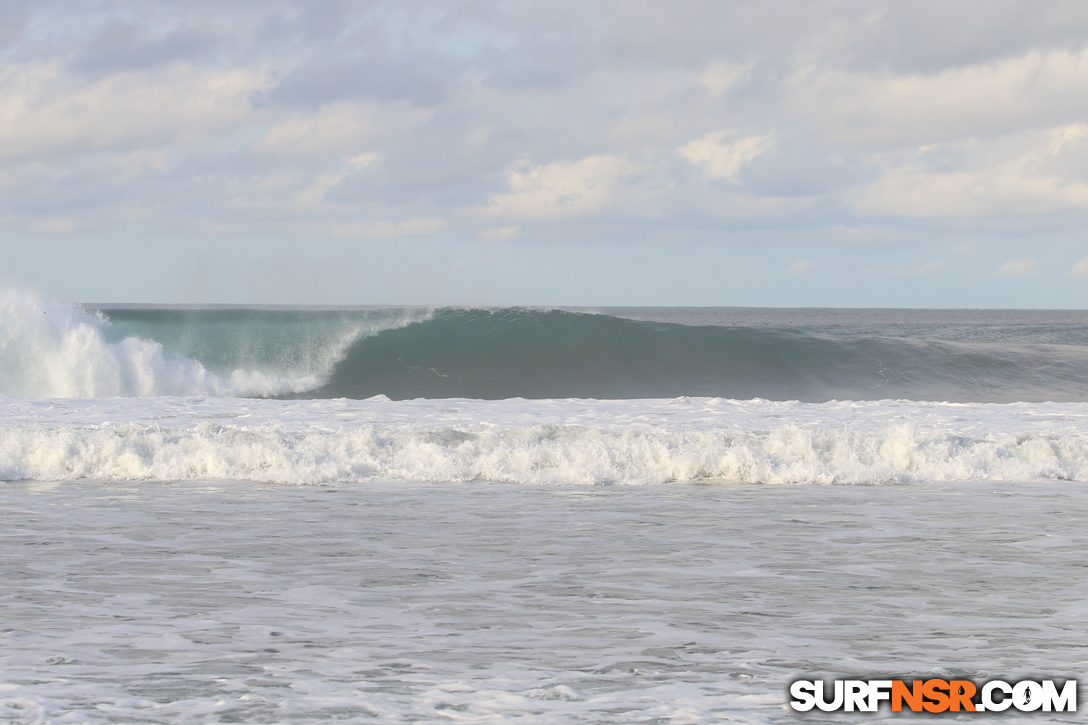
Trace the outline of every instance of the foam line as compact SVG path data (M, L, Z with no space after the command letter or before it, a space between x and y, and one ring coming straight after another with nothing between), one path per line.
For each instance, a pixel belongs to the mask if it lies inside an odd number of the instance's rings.
M768 483L908 483L912 481L988 480L1003 481L1088 480L1088 404L955 405L888 401L816 404L692 399L665 401L520 400L498 401L275 401L199 398L163 398L103 401L29 401L10 398L0 405L0 479L205 480L239 479L302 484L389 479L438 482L475 480L552 485L637 484L716 480Z

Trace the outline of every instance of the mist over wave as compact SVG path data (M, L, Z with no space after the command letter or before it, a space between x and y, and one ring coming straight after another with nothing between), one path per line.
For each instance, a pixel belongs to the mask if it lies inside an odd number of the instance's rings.
M399 311L372 319L338 320L339 324L315 325L313 320L295 321L294 328L259 319L260 313L233 310L211 311L119 309L110 313L45 300L33 293L8 290L0 292L0 394L34 398L81 398L209 395L216 396L265 397L300 393L321 387L346 349L360 337L387 326L405 324L427 313L423 311Z

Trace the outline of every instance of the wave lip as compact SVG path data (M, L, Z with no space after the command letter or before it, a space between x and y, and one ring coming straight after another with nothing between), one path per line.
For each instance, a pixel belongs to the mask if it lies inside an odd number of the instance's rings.
M250 480L302 484L388 479L431 482L492 481L536 485L654 484L703 480L777 484L862 484L968 480L1021 481L1088 480L1088 404L959 405L889 401L812 404L694 399L626 401L560 400L452 401L282 401L198 398L162 398L126 401L32 401L9 399L0 405L0 480Z

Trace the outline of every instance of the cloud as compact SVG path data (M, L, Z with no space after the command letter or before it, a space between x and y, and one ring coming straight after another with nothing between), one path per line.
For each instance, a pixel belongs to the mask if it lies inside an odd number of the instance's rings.
M808 259L804 260L801 260L790 265L787 270L787 274L793 275L802 274L808 271L812 268L812 263Z
M831 0L773 3L556 2L552 4L347 2L143 3L109 0L95 4L9 3L0 9L0 228L47 230L55 219L71 221L74 233L110 230L110 220L129 220L144 232L308 229L333 236L347 230L389 236L413 227L359 220L448 220L451 236L498 238L522 220L537 220L533 237L589 242L604 238L732 240L736 233L798 234L849 244L854 230L868 226L895 237L920 228L983 240L994 229L1029 237L1028 219L1011 231L1010 217L1052 216L1045 223L1081 229L1088 219L1088 6L1076 2L907 3ZM480 232L481 214L495 226Z
M1079 278L1088 278L1088 256L1078 261L1072 268L1070 273L1072 277Z
M816 121L827 138L837 144L866 147L923 145L1006 133L1015 129L1048 127L1082 119L1082 100L1088 92L1088 47L1074 51L1066 49L1031 50L1021 55L983 63L947 68L928 74L909 74L801 67L789 82L792 107Z
M868 13L856 13L853 18L840 18L838 22L848 28L827 39L847 66L860 69L879 69L902 74L935 72L940 70L990 63L1021 54L1033 48L1058 48L1075 46L1083 41L1087 28L1083 8L1076 7L1076 0L1031 5L1032 12L1025 12L1026 3L1006 0L964 0L956 3L926 1L910 3L880 2L867 4Z
M701 166L708 178L735 181L737 173L746 165L756 158L772 150L773 144L769 136L749 136L729 143L725 142L727 132L712 132L679 148L679 154L693 164Z
M407 101L426 106L434 105L444 98L446 84L456 77L459 64L427 52L418 51L413 53L361 52L346 54L332 48L328 55L322 54L291 69L275 84L255 97L259 103L298 108L312 108L347 100L368 99L383 101Z
M180 60L193 61L213 50L220 40L187 27L171 28L164 35L155 36L136 24L120 20L109 23L75 55L70 64L74 70L93 76L100 77L123 71L144 70L161 66Z
M49 234L61 234L69 232L75 228L75 224L71 220L59 219L43 219L35 221L31 224L32 229L37 232Z
M1014 276L1030 274L1038 267L1038 263L1033 259L1028 256L1023 259L1012 259L1007 261L998 268L998 274L1006 276Z
M700 82L713 97L720 97L751 71L753 65L749 64L721 63L713 63L706 68L700 76Z
M377 220L328 225L312 225L305 229L305 234L321 236L327 235L340 238L354 238L367 239L430 235L441 231L446 225L446 221L441 219L411 219L402 221Z
M943 259L939 259L936 261L926 262L925 265L919 265L915 267L908 268L911 274L915 274L919 277L925 277L926 274L931 274L935 272L939 272L949 268L949 266L945 264Z
M493 228L482 231L479 235L481 239L492 240L506 240L514 238L518 233L521 227L514 225L497 228Z
M898 215L910 217L968 217L1038 215L1073 209L1088 209L1088 181L1078 160L1088 157L1088 125L1072 124L1044 131L1013 134L987 144L971 141L928 148L901 156L891 155L882 161L887 171L873 183L856 188L847 194L854 211L864 215Z
M328 203L327 194L354 173L366 168L380 159L379 155L372 153L363 153L344 159L340 169L319 174L313 181L295 193L292 200L296 207L315 207ZM288 177L280 179L282 188L285 192L295 187L294 179ZM259 200L254 200L255 204L260 205Z
M251 120L249 95L268 81L261 69L206 70L182 64L153 72L116 74L91 82L83 82L66 74L58 63L7 64L0 66L0 159L24 159L65 154L83 154L106 150L125 150L149 146L207 143Z
M495 216L518 218L555 219L581 216L598 211L612 203L616 186L622 178L633 170L633 165L620 155L593 155L575 162L557 162L545 165L534 165L522 162L510 167L505 174L510 192L491 195L485 212Z
M373 147L377 137L393 123L410 124L425 120L405 109L378 108L354 103L343 103L321 109L313 113L294 113L273 125L252 145L255 151L281 157L312 158L316 157L358 155Z
M1054 177L1033 177L1023 174L1021 169L1013 165L990 170L946 173L930 172L907 166L892 171L873 184L851 193L852 208L861 215L885 214L912 217L970 217L1045 214L1068 209L1088 208L1088 183Z

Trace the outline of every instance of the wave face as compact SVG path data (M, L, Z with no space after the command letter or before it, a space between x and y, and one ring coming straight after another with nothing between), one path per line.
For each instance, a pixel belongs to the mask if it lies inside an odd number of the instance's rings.
M486 399L512 398L662 398L686 396L809 401L886 399L941 400L959 402L1088 401L1088 346L1020 341L935 339L913 336L893 337L836 328L797 329L730 325L683 324L554 310L499 309L495 310L441 310L426 320L356 341L315 396L364 398L380 394L394 399L463 397ZM1020 329L1021 340L1032 337Z
M235 397L350 398L564 398L637 399L685 396L806 401L897 399L961 402L1088 401L1088 314L1025 312L621 309L595 312L525 309L242 309L232 308L164 309L125 307L90 309L47 303L34 295L0 293L0 394L32 398L200 395Z

